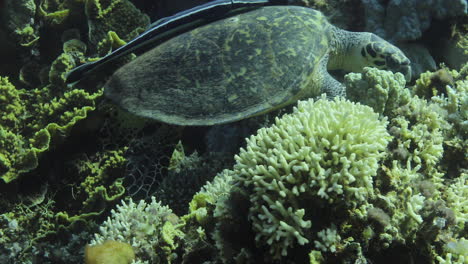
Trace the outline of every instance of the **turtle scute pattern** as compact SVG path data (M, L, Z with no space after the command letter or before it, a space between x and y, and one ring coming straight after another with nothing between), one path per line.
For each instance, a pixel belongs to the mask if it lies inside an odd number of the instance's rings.
M133 113L168 123L186 125L210 125L231 122L279 108L301 98L319 95L324 68L316 67L328 52L330 25L321 13L312 9L294 6L287 7L265 7L208 24L177 36L142 55L117 71L106 85L105 94L121 106Z

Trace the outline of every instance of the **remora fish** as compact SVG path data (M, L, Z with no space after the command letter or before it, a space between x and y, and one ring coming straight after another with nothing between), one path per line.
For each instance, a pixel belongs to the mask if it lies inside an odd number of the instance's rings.
M133 52L140 51L145 51L166 40L176 35L195 27L217 19L223 18L225 14L236 9L257 7L267 5L285 4L288 0L215 0L175 14L171 16L163 18L151 24L147 30L137 37L130 41L125 45L117 49L99 60L81 65L75 68L68 73L66 79L67 83L72 84L77 82L87 75L97 70L108 63Z

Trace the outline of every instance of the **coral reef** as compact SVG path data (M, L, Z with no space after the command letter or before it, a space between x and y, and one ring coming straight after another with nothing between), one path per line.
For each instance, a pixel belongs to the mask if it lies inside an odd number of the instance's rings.
M405 88L406 82L404 76L400 73L395 74L389 71L383 71L373 68L365 67L362 73L350 73L345 76L345 84L347 88L347 98L353 101L358 101L364 104L372 107L374 111L382 115L389 116L392 110L399 106L407 104L411 97L409 89Z
M130 115L102 100L103 73L72 87L64 85L66 73L76 66L102 57L142 32L149 25L148 10L158 7L157 14L163 14L164 2L153 3L127 0L0 0L0 113L0 263L77 263L112 262L135 263L404 263L467 263L468 173L468 85L466 0L398 1L371 0L355 1L329 0L303 0L290 2L319 8L342 27L354 30L368 29L394 42L413 41L407 45L420 67L413 71L414 82L406 83L402 75L369 68L358 74L351 73L344 77L350 99L302 101L294 111L288 108L232 126L185 129L161 126ZM128 56L110 67L115 68L134 57ZM133 5L151 7L140 11Z
M426 71L434 71L437 69L436 65L442 61L448 63L452 67L459 68L466 60L467 56L456 47L456 43L461 39L456 35L466 35L466 30L465 26L468 13L468 2L465 0L430 0L426 1L414 0L392 0L388 1L378 0L361 0L364 16L361 22L364 23L362 30L372 32L393 43L397 43L412 62L412 76L416 78L420 74Z
M0 34L3 40L0 49L3 61L0 67L0 107L2 114L0 121L0 210L2 241L0 248L3 263L31 263L36 260L41 263L82 262L83 247L90 237L90 230L96 228L95 219L106 211L106 207L125 193L120 177L124 174L126 159L122 156L128 146L119 142L111 147L100 139L104 121L108 119L105 109L98 109L102 96L102 90L99 84L68 87L64 82L66 73L75 66L88 61L90 57L99 57L118 47L146 28L149 20L127 0L108 1L77 1L73 0L57 1L12 1L8 0L0 10ZM119 28L113 27L121 36L108 32L103 36L95 36L96 43L91 43L88 37L85 6L92 2L111 13L111 17L106 16L97 22L90 18L96 27L124 14L129 18L125 24L119 23ZM123 14L117 6L126 7Z
M459 72L451 71L451 85L446 85L446 93L438 93L427 100L414 94L434 88L434 73L424 74L412 89L405 88L402 76L368 68L362 75L348 76L351 86L375 89L382 101L376 104L375 95L366 96L370 91L365 90L355 98L373 106L389 119L388 127L379 139L385 141L375 157L367 151L354 151L369 156L374 165L356 175L374 175L367 181L356 178L338 177L334 185L333 177L323 183L325 188L318 188L320 180L311 180L303 184L304 179L333 174L359 172L341 164L348 164L339 154L346 155L345 148L335 148L330 144L330 151L337 151L337 155L323 156L330 159L305 159L306 155L293 155L297 150L308 149L303 153L327 153L326 149L316 150L319 144L345 142L337 139L357 140L362 134L349 118L360 115L351 115L344 119L333 116L333 109L346 109L346 107L331 107L321 100L315 103L327 105L326 110L316 111L306 108L307 101L298 104L310 111L299 111L276 120L275 125L260 130L248 140L247 147L241 151L232 170L223 171L197 193L190 204L190 213L182 219L187 221L186 234L193 234L202 227L204 237L187 236L186 240L195 238L194 248L223 263L271 263L272 258L280 262L310 263L406 261L408 257L423 262L464 263L466 256L466 223L467 212L466 197L468 189L466 167L466 119L467 72L465 67ZM326 134L328 130L337 140L320 140L319 132ZM368 190L352 195L359 182ZM302 117L315 115L322 117L309 123ZM365 116L384 127L375 114ZM321 167L329 161L333 166L327 169L314 170ZM312 129L322 123L327 125L320 129ZM413 247L421 248L421 252L411 252ZM340 132L348 131L345 137L340 137ZM347 159L363 162L365 158ZM387 103L392 93L395 100ZM297 131L305 131L303 138ZM346 130L347 125L356 129ZM387 130L391 137L385 136ZM314 171L323 171L316 175Z
M150 22L149 17L136 8L131 2L123 0L87 0L85 3L85 11L87 19L87 23L89 28L88 35L91 46L96 45L106 37L111 31L124 40L128 40L132 39L142 32Z
M117 210L112 210L111 216L101 225L99 233L95 234L94 238L90 243L92 246L102 244L108 240L112 240L130 244L134 251L137 260L150 261L145 263L171 263L176 256L174 252L177 247L180 238L183 234L179 229L179 218L166 206L162 206L153 196L151 203L145 203L142 199L138 204L134 203L131 199L127 202L123 201L122 204L117 206Z
M259 130L256 135L248 139L246 149L242 149L236 159L234 170L238 181L246 187L253 189L250 198L252 205L249 214L256 237L256 243L269 245L272 258L276 259L287 255L288 248L297 244L302 245L309 243L311 236L309 230L312 224L310 218L304 218L307 204L317 202L350 209L360 206L373 194L373 177L376 173L379 159L383 157L383 152L389 139L385 126L385 121L380 121L371 108L341 100L329 101L323 99L318 101L299 102L293 114L284 116L271 127Z
M271 263L275 261L283 263L403 262L413 258L420 262L461 263L466 262L466 215L467 175L466 170L467 66L459 71L451 71L422 74L414 87L407 88L401 75L369 68L361 74L351 74L345 77L351 98L375 109L340 99L331 102L324 100L301 102L295 112L277 119L275 124L259 131L247 140L247 145L236 157L236 163L231 170L224 170L194 195L187 214L172 222L164 217L169 214L161 206L158 195L150 202L140 202L113 214L113 219L106 222L106 232L114 229L113 238L123 234L128 239L146 235L135 225L126 230L119 229L118 219L130 208L141 208L135 218L143 222L152 217L159 217L155 225L160 228L148 232L162 238L167 223L175 233L170 240L175 242L160 255L168 262L203 263ZM194 176L204 170L184 170L191 167L197 168L205 166L193 155L186 157L180 147L173 152L172 161L168 160L170 171ZM151 260L151 253L140 253L140 262ZM162 240L138 240L159 247ZM170 184L160 184L163 190L171 192ZM159 208L160 213L145 211L150 207ZM146 244L140 248L149 249Z
M380 36L393 42L413 40L419 39L426 30L430 27L432 20L436 19L441 20L460 16L467 15L467 7L468 5L466 0L429 0L425 1L411 0L404 1L400 0L383 1L379 0L362 0L365 11L366 26L365 31L374 32Z
M106 240L103 244L91 246L87 246L85 249L85 264L103 264L107 263L124 264L130 264L134 260L135 256L132 248L129 244L110 240Z

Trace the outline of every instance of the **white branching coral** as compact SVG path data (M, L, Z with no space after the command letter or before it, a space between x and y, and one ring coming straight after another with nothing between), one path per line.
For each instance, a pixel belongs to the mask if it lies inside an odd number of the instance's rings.
M311 221L306 219L307 212L303 201L313 199L322 200L324 204L339 204L350 209L365 202L368 197L373 194L373 178L376 174L379 160L385 155L384 151L390 138L386 130L387 119L379 119L379 115L369 107L341 99L330 101L323 98L317 101L312 100L299 102L293 113L276 119L273 126L261 129L256 134L247 139L247 145L235 158L237 162L233 169L236 179L251 191L250 198L252 205L249 216L256 234L256 240L259 245L270 245L270 253L276 258L287 255L288 248L297 244L301 245L309 243L310 234L306 233L311 226Z
M121 205L117 205L117 210L111 210L111 216L100 226L100 232L94 235L94 239L89 243L92 245L101 244L108 240L118 241L127 243L131 245L135 252L137 259L141 261L150 261L150 263L167 263L175 257L173 251L176 248L177 238L183 235L181 231L176 228L178 217L174 215L169 207L164 206L153 197L151 203L147 203L142 200L137 204L130 199L127 204L124 200Z

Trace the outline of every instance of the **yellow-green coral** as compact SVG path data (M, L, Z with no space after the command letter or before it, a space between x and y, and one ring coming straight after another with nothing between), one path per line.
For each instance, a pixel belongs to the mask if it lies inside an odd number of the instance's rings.
M38 43L39 38L38 33L38 28L33 25L34 18L36 11L36 4L34 0L25 0L21 1L11 0L6 0L3 8L5 11L1 14L5 16L5 20L3 20L7 27L6 27L9 32L15 39L20 46L27 47L31 47Z
M97 200L101 199L107 201L113 201L123 196L125 192L121 179L115 179L117 175L112 175L112 172L116 170L123 170L126 163L126 159L123 156L125 149L106 151L93 158L93 161L85 157L73 162L77 168L82 180L76 191L76 195L84 197L84 199L81 210L84 212L94 205L93 203Z
M52 85L60 87L65 87L66 73L75 67L75 61L84 58L84 54L86 50L86 47L84 43L76 39L72 39L67 41L63 45L63 53L61 54L52 62L50 71L49 72L49 80Z
M129 40L145 29L150 20L126 0L40 0L5 0L1 11L3 23L0 27L0 35L4 38L1 45L4 61L0 81L0 176L3 197L0 201L0 205L11 218L0 217L2 238L22 237L20 239L11 239L1 244L6 246L0 248L0 262L20 261L26 263L34 259L39 262L74 261L67 258L62 246L60 252L52 248L63 243L55 238L41 246L41 252L33 250L48 236L67 233L66 229L79 223L87 227L93 224L93 218L105 211L106 205L123 196L126 192L122 179L126 161L122 156L126 149L122 142L114 143L119 136L105 137L98 133L107 113L105 109L98 112L96 106L102 95L101 85L66 86L64 82L66 73L75 66L89 61L89 57L103 56L123 43L122 39ZM22 205L21 201L38 186L47 186L47 208L37 201L32 205ZM102 16L94 17L91 11L95 2L99 2ZM13 228L17 222L17 229L6 231L9 221ZM113 144L112 148L102 146L104 142ZM96 49L96 43L102 43L100 50ZM20 206L22 210L27 212L15 212ZM88 39L88 27L92 31ZM41 213L47 214L47 218L42 217ZM78 236L86 236L85 231Z
M38 13L42 16L44 20L53 25L60 25L64 23L67 18L68 20L71 10L65 6L69 3L65 3L68 1L61 2L52 0L44 0L46 1L41 1L41 2L38 7Z
M460 176L452 181L447 179L447 186L445 186L444 195L448 205L453 210L455 217L455 223L457 227L460 231L465 229L467 225L468 213L468 199L466 199L468 196L468 171L463 171Z
M10 82L8 77L0 77L0 111L2 115L0 118L0 126L7 127L15 131L18 131L21 118L25 113L25 105L22 96L24 96L24 91L18 89Z
M135 254L132 247L127 243L117 242L119 241L108 240L101 244L92 246L87 245L85 248L85 264L103 264L107 263L120 264L129 264L135 259Z
M238 182L251 190L250 199L252 205L249 216L259 245L268 245L273 258L278 259L282 256L286 256L289 248L297 244L302 245L308 244L314 235L309 231L313 223L308 219L302 200L307 199L315 199L322 200L324 204L341 205L349 208L353 208L365 202L373 193L373 178L376 174L379 160L383 157L385 148L390 138L386 130L386 120L379 120L378 115L369 107L339 99L328 101L323 98L317 101L300 101L293 114L283 116L271 127L258 130L257 135L248 138L246 149L241 149L239 154L235 158L237 162L233 169Z
M85 9L88 20L88 25L90 29L89 34L90 42L96 45L100 41L105 38L109 31L113 31L124 40L127 41L133 38L143 31L149 24L149 17L146 15L141 13L130 1L124 0L86 0Z
M98 54L105 55L118 48L126 44L126 41L125 41L119 37L117 33L113 31L109 31L106 37L104 38L97 44L97 48Z
M112 211L112 216L107 219L100 227L100 232L96 234L90 244L93 245L100 244L107 240L114 240L128 243L135 249L136 260L147 261L154 263L172 263L176 256L175 251L180 241L184 234L180 229L178 217L174 215L169 207L164 206L153 197L149 204L142 200L136 204L131 198L128 202L123 201L121 205L117 205L117 209Z
M434 96L445 94L447 93L446 88L447 85L454 85L454 80L453 75L456 74L456 71L451 71L447 69L441 69L435 72L428 72L422 73L416 81L416 83L412 90L413 94L414 94L422 98L429 99Z
M43 187L41 192L21 197L22 202L16 204L6 212L0 213L0 240L2 255L7 252L19 262L26 262L24 255L32 246L34 242L49 235L58 228L57 222L54 220L55 214L52 209L55 203L48 192L47 187Z
M19 171L26 170L38 163L27 164L32 154L28 150L27 144L24 137L21 134L24 124L23 124L26 112L24 98L22 98L24 91L18 89L9 82L8 78L4 77L0 77L0 112L2 112L2 117L0 117L0 176L7 182L16 177L16 175Z
M73 90L65 93L63 97L59 99L55 98L49 102L36 104L26 101L22 101L26 105L33 105L33 108L29 108L25 111L29 118L22 119L18 117L17 122L21 122L22 130L14 132L8 131L9 127L5 128L2 133L3 137L0 138L1 143L8 147L3 148L3 158L10 160L10 166L5 171L1 171L1 178L7 183L12 181L19 177L22 173L27 172L37 167L37 163L38 155L48 150L51 140L64 137L78 121L86 118L89 111L94 110L95 99L103 94L102 93L90 94L81 90ZM40 100L37 97L33 100Z
M391 120L391 126L390 131L395 137L395 157L405 161L404 164L409 160L414 166L421 165L423 170L430 171L436 166L443 154L443 148L442 144L444 140L442 130L447 124L432 106L426 100L414 97L409 104L394 110L397 116Z
M406 82L404 76L400 73L393 73L389 71L380 70L375 68L365 67L362 73L350 73L345 76L345 83L347 90L348 99L370 106L378 113L387 115L391 114L392 110L401 105L407 104L410 98L410 91L405 86Z

